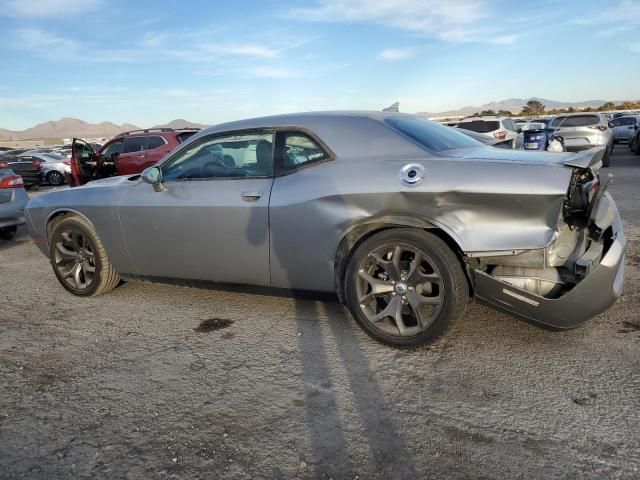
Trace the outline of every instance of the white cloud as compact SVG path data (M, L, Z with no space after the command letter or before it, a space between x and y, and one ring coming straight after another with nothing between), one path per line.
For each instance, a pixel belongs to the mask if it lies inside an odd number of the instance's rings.
M67 59L71 56L75 56L80 46L74 41L49 33L37 28L23 28L16 31L17 44L19 48L39 52L48 57L55 58Z
M640 53L640 43L634 43L629 46L629 50L635 53Z
M458 41L465 38L464 27L471 25L486 17L487 8L483 0L458 0L451 2L440 0L329 0L321 0L314 6L310 7L292 8L287 16L303 20L327 22L368 22L409 31L421 34L431 34L448 41Z
M257 67L249 68L246 72L249 76L257 78L282 79L288 78L292 78L298 76L298 73L295 71L285 67L267 66L259 66Z
M490 43L492 43L498 45L508 45L516 43L518 39L518 35L500 35L493 37L490 39Z
M204 50L219 56L244 56L264 58L273 58L278 55L278 51L279 50L262 45L254 44L232 43L225 44L206 44L200 47Z
M93 10L101 4L103 0L5 0L0 3L0 14L22 17L45 17L66 16Z
M620 30L626 25L635 25L640 24L640 3L636 0L623 0L617 3L604 8L600 6L592 13L587 15L576 18L573 23L585 25L597 25L601 27L604 24L614 24L614 27Z
M381 60L392 61L399 61L408 59L414 57L414 51L410 49L384 49L379 53L377 58Z

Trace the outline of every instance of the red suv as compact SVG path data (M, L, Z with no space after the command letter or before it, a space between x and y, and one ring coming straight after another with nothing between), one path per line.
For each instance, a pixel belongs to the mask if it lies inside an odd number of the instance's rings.
M96 153L89 143L74 137L72 146L71 167L71 178L67 182L72 186L79 186L93 180L119 175L134 175L140 173L146 168L155 164L178 145L199 131L199 129L180 129L161 128L157 129L139 130L120 134L107 142Z

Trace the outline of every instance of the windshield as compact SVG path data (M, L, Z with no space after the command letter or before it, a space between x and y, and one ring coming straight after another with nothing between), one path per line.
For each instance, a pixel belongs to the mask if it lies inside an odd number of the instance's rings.
M598 115L575 115L573 116L560 116L553 119L549 126L552 127L577 127L595 125L599 123Z
M479 133L487 133L500 129L499 121L493 121L475 120L467 122L461 122L457 127L460 128L473 131Z
M438 152L447 150L477 146L479 142L460 132L435 122L416 117L389 117L384 121L389 125L432 151Z

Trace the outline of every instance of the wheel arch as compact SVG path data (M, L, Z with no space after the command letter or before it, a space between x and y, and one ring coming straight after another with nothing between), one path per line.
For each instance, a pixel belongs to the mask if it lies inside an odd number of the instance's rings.
M93 223L87 216L80 212L71 208L63 208L57 209L49 213L45 223L45 232L48 243L52 230L56 223L65 218L76 216L84 219L93 225Z
M334 267L334 279L336 292L340 301L344 304L344 277L351 257L360 244L373 235L382 231L394 228L416 228L428 231L436 235L446 243L460 261L466 276L470 291L473 292L472 278L464 261L464 252L452 234L448 229L429 220L407 214L392 214L365 219L351 226L343 236L340 242L335 256Z

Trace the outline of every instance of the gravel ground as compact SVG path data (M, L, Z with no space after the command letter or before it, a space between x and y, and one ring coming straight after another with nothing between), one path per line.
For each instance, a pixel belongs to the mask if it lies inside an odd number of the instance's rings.
M135 283L124 284L107 297L76 299L59 287L47 262L24 233L12 242L0 243L1 308L0 313L0 478L94 477L99 478L407 478L419 477L486 478L640 478L640 339L640 158L629 156L625 146L618 146L610 169L618 180L610 187L619 204L629 238L625 294L613 308L575 331L557 333L541 330L472 302L463 321L433 345L409 351L398 351L373 342L356 327L340 305L330 299L278 297L241 291L214 291Z

